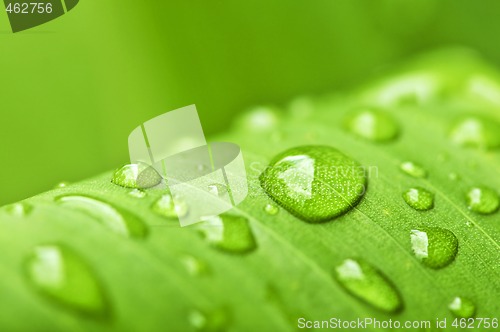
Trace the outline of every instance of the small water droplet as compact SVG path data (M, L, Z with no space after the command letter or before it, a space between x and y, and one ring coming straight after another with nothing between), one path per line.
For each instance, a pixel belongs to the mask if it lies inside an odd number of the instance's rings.
M458 241L455 235L450 231L446 229L434 227L425 227L418 230L411 230L410 237L412 249L417 259L418 259L425 265L431 268L436 269L442 268L453 262L458 251Z
M451 172L448 174L448 178L452 181L456 181L460 179L460 177L457 173L453 172Z
M500 203L500 199L496 191L490 188L482 186L477 186L479 187L474 187L469 190L466 195L466 201L469 209L474 212L481 214L489 214L493 213L498 210Z
M488 117L475 115L470 115L468 116L464 116L458 119L454 124L450 132L450 137L453 142L464 147L470 147L491 149L500 147L500 124L493 119Z
M199 310L194 310L190 312L188 319L193 328L198 331L207 332L214 332L225 331L228 329L230 322L230 316L229 311L225 308L220 308L207 312L203 312Z
M55 187L55 189L65 188L66 187L70 185L70 183L68 182L62 182L58 183Z
M191 255L184 255L181 257L181 261L190 275L197 276L204 275L208 273L209 271L207 264L201 260Z
M145 197L146 197L147 193L139 189L134 189L128 193L132 197L141 199Z
M367 107L359 109L350 114L345 118L344 123L345 126L349 131L358 136L373 141L387 141L392 140L398 136L399 132L399 125L389 113L376 109Z
M111 181L115 184L127 188L148 188L153 187L162 182L162 178L154 168L145 164L128 164L118 169L114 172Z
M215 183L208 186L208 191L212 194L219 197L222 197L228 194L228 190L226 186L222 184Z
M153 211L162 216L171 219L181 218L187 215L189 211L189 208L186 202L182 197L178 196L173 196L169 194L164 194L154 203L152 207Z
M197 167L197 171L203 174L207 172L212 168L207 165L203 164L198 164Z
M263 132L273 130L280 121L280 112L277 108L270 106L259 106L252 109L247 112L239 119L238 124L242 129L251 131L256 132Z
M348 292L367 303L376 308L384 311L393 313L402 309L403 303L400 294L390 280L376 268L364 261L351 259L345 259L340 266L335 267L335 277L341 286L345 288Z
M80 312L87 314L102 316L106 315L109 310L107 302L100 284L98 280L89 266L79 255L68 248L68 247L56 244L46 244L35 247L26 262L25 266L29 282L42 294L59 303Z
M254 236L248 221L245 217L229 214L223 214L219 216L212 217L201 224L197 227L204 237L206 241L216 248L220 249L227 252L238 253L247 253L255 250L257 246Z
M313 114L316 107L314 102L312 98L306 96L302 96L296 98L292 100L288 106L288 111L291 116L297 119L305 119L309 117Z
M405 201L408 205L416 210L423 211L431 209L434 207L434 195L430 192L425 189L418 187L414 187L416 188L411 188L406 191L402 195Z
M34 207L30 204L25 202L19 202L21 203L17 203L9 205L4 208L5 211L12 216L20 218L28 215L32 212L33 208Z
M418 178L424 178L428 175L424 168L419 165L415 163L410 161L406 161L406 162L401 163L400 168L403 172L413 177Z
M462 318L470 318L474 316L475 314L476 308L473 302L470 300L466 298L460 297L455 297L450 303L448 307L451 312L456 316Z
M87 196L79 195L65 195L56 198L56 202L61 205L66 207L80 211L100 222L103 226L120 235L138 238L144 238L147 234L147 229L142 220L130 212L112 205L99 199Z
M261 185L268 195L292 214L307 222L316 223L328 221L351 210L360 200L366 190L366 173L364 168L355 161L333 148L325 146L303 146L290 149L276 156L269 165L259 177Z
M275 215L279 212L279 208L276 206L272 204L266 204L264 208L264 211L270 215Z

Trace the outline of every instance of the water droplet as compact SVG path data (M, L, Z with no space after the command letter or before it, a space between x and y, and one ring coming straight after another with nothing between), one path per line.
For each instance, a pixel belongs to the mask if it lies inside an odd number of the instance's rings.
M431 268L436 269L442 268L450 264L454 260L458 250L458 240L452 232L446 229L434 227L425 227L418 230L411 230L410 237L412 249L417 259L418 259L425 265Z
M64 246L55 244L48 244L35 247L33 251L28 258L25 266L29 282L33 284L40 293L56 301L61 304L83 313L87 314L103 316L108 312L109 308L100 284L91 269L83 259L76 253Z
M342 287L343 287L350 293L360 299L376 308L384 311L393 313L402 309L403 303L400 294L390 280L377 269L364 261L351 259L345 259L335 270L335 277Z
M190 275L197 276L207 274L209 271L207 264L201 260L191 255L184 255L181 257L181 261Z
M209 165L202 164L198 164L197 166L197 170L199 173L204 174L210 170L211 170L211 167L207 166Z
M422 211L432 209L434 205L434 195L430 192L425 189L418 187L408 189L408 190L403 193L403 197L405 201L408 205L416 210Z
M427 172L419 165L415 163L410 161L406 161L406 162L401 163L400 168L403 172L413 177L418 178L424 178L427 176Z
M498 148L500 145L500 124L492 118L475 115L471 115L469 116L463 116L455 122L450 132L450 137L453 142L459 145L466 147L484 148L487 149Z
M24 202L19 202L21 203L17 203L9 205L4 208L5 211L12 216L20 218L28 215L32 212L33 208L33 206L28 203Z
M262 187L271 198L291 213L305 221L315 223L328 221L350 210L359 202L365 191L366 185L366 173L364 168L355 161L333 148L325 146L303 146L290 149L276 156L260 176L260 182Z
M175 219L179 217L183 217L187 215L189 211L189 207L183 198L179 196L173 196L169 194L164 194L154 203L152 207L153 211L162 216L171 219Z
M372 108L363 108L357 110L350 114L345 118L344 125L349 131L358 136L373 141L388 141L396 138L399 132L399 125L389 113Z
M147 229L142 220L133 214L123 209L113 206L106 202L92 197L79 195L65 195L56 198L56 202L62 205L82 212L90 216L112 231L118 234L138 238L144 238L147 234Z
M217 184L212 184L208 186L208 191L212 194L219 197L222 197L228 194L228 190L226 186L225 185L216 183Z
M279 208L276 206L272 204L266 204L264 208L264 211L270 215L275 215L279 212Z
M475 314L476 309L474 303L470 300L466 298L460 297L455 297L450 303L448 307L451 312L456 316L462 318L469 318L474 316Z
M62 182L58 183L55 187L55 189L65 188L66 187L70 185L70 183L68 182Z
M288 106L288 111L291 116L297 119L304 119L309 117L313 114L316 107L314 101L309 97L305 96L301 96L296 98L292 100Z
M250 110L246 113L239 119L238 124L242 129L257 132L269 131L275 128L275 126L279 123L280 119L280 112L277 108L270 106L259 106Z
M500 204L500 199L496 191L487 187L480 186L472 188L467 192L466 197L467 204L469 209L474 212L481 214L490 214L496 211Z
M157 185L162 181L162 177L158 174L154 168L145 164L129 164L122 167L114 172L112 178L112 183L127 188L148 188L153 187Z
M145 197L147 193L139 189L134 189L128 193L132 197L141 199Z
M190 313L188 318L191 325L198 331L209 332L213 332L226 331L230 323L230 316L228 310L224 308L218 308L220 309L213 310L209 312L203 312L198 310L194 310Z
M247 253L255 250L257 246L254 236L248 221L245 217L228 214L222 214L222 215L210 218L197 227L207 241L213 246L224 251L236 253Z

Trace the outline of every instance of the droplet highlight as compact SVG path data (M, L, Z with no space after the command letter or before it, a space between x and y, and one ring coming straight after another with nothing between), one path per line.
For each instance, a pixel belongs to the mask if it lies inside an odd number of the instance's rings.
M366 107L357 110L347 115L344 120L344 125L347 130L359 137L372 141L380 142L393 140L399 135L399 126L398 124L391 114L374 108Z
M153 187L161 183L162 178L154 168L145 164L128 164L116 170L113 174L111 182L122 187L129 188L148 188Z
M46 244L35 247L28 257L25 266L28 281L42 294L62 305L82 313L91 315L104 316L108 313L109 308L101 286L96 276L92 270L82 257L65 246L57 244Z
M344 289L359 299L380 310L391 313L397 312L401 310L403 306L403 301L398 291L389 279L377 269L370 264L360 260L350 259L346 259L340 265L335 268L335 278Z
M411 176L415 178L423 178L427 177L427 173L425 169L421 166L415 163L410 161L407 161L400 164L400 170L407 174L407 175Z
M241 216L229 214L223 214L219 216L212 217L204 222L197 226L199 230L207 242L214 247L227 252L240 254L252 252L257 248L257 244L247 218Z
M72 209L80 211L91 217L113 232L123 236L138 238L143 238L147 236L148 231L141 219L130 212L93 197L78 195L65 195L56 198L56 202L61 205Z
M423 211L432 209L434 206L434 194L425 189L418 187L414 187L416 188L411 188L404 192L402 196L404 200L408 205L416 210Z
M490 188L482 186L477 186L479 187L474 187L469 190L466 195L466 201L468 208L472 211L476 213L483 214L491 214L497 211L499 207L500 203L500 199L497 192Z
M410 239L413 253L417 259L430 268L437 269L443 268L453 262L458 251L458 240L452 232L446 229L435 227L426 227L410 231Z
M460 318L470 318L474 316L476 311L476 308L474 303L470 300L466 298L456 296L453 300L452 300L448 306L449 310L456 316Z
M276 156L269 165L259 177L261 186L270 197L289 212L306 222L315 223L328 221L349 211L360 201L366 190L366 171L359 163L335 149L327 146L303 146L290 149Z

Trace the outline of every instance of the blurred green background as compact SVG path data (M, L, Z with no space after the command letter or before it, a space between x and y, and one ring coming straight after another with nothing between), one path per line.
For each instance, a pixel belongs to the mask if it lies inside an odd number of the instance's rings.
M381 68L411 55L442 46L461 45L476 49L494 64L500 65L500 47L498 40L500 29L500 2L496 0L315 0L303 1L281 0L270 1L186 0L179 1L83 0L74 10L62 17L37 28L16 34L11 32L3 6L0 15L0 91L1 95L0 205L19 200L49 189L62 181L77 181L116 167L128 161L127 136L137 125L164 112L193 103L197 104L206 133L211 134L224 130L237 113L254 104L269 103L280 105L296 95L329 92L354 85Z

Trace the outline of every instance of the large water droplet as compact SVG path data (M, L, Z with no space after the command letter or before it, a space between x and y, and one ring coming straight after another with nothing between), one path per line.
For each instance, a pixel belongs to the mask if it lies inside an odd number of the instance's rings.
M164 194L153 204L152 208L154 212L162 216L170 219L174 219L183 217L187 215L189 211L189 208L186 202L182 197L178 196L173 196L169 194Z
M434 227L424 227L417 230L411 230L410 237L412 249L417 259L418 259L425 265L431 268L436 269L442 268L450 264L454 260L458 250L458 240L452 232L446 229Z
M145 164L129 164L122 167L114 172L111 181L115 184L127 188L148 188L153 187L157 185L162 181L162 177L158 174L154 168Z
M229 214L223 214L219 216L212 217L198 226L198 228L208 243L209 242L212 246L225 251L235 253L247 253L256 249L257 245L248 221L245 217Z
M303 146L290 149L276 156L260 176L261 185L268 195L292 214L308 222L315 223L328 221L350 210L359 202L365 191L366 185L366 173L364 168L355 161L335 149L325 146Z
M109 308L103 292L99 282L91 269L83 259L76 253L64 246L55 244L48 244L35 247L33 251L28 258L25 266L28 279L40 293L63 305L83 313L102 316L108 312Z
M471 115L462 117L455 122L450 132L450 137L453 142L459 145L469 147L484 148L488 149L500 147L500 124L492 118L475 115Z
M25 202L19 202L21 203L17 203L9 205L4 208L5 211L12 216L20 218L28 215L32 212L33 208L34 207L30 204Z
M188 318L190 323L197 331L208 332L218 332L225 331L228 329L230 322L230 314L226 308L220 308L207 312L203 312L199 310L194 310L190 313Z
M272 204L266 204L264 208L264 210L267 214L271 215L275 215L279 212L279 208L276 206Z
M466 197L466 201L469 209L474 212L482 214L490 214L498 210L500 203L500 199L496 191L487 187L480 186L472 188L467 192Z
M451 312L456 316L462 318L469 318L474 316L475 314L476 308L473 302L470 300L466 298L460 297L455 297L450 303L448 307Z
M335 277L338 281L348 292L374 307L387 312L396 312L403 308L403 303L400 294L392 283L377 269L364 261L351 259L345 259L335 270Z
M351 113L345 118L344 123L345 127L351 132L356 135L363 138L374 141L388 141L396 138L399 132L399 125L389 113L373 108L362 108Z
M424 178L428 175L424 168L419 165L415 163L410 161L406 161L406 162L401 163L400 168L403 172L413 177L418 178Z
M416 210L422 211L432 209L434 205L434 195L430 192L425 189L418 187L414 187L416 188L411 188L406 191L402 195L405 201L408 205Z
M121 235L139 238L145 237L147 234L147 229L142 220L133 214L123 209L113 206L110 204L101 200L91 197L79 195L65 195L56 198L56 202L62 205L82 212L90 216L112 231Z

